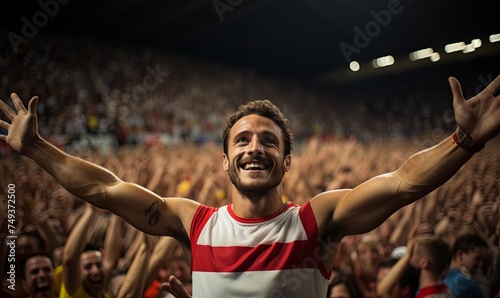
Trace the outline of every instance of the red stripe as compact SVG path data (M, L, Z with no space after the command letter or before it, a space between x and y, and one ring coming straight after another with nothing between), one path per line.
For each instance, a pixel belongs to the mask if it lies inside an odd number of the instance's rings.
M198 246L196 244L200 235L208 220L210 219L211 215L217 211L217 208L205 206L206 205L200 205L197 209L194 215L191 223L190 232L190 236L191 252L192 258L196 255L197 251L196 250ZM191 264L191 271L193 270L193 266Z
M321 248L318 242L319 239L317 223L309 201L307 201L301 208L299 211L299 215L308 239L310 239L310 246L311 244L310 250L314 252L312 256L317 256L321 250ZM328 279L331 277L331 269L328 269L325 267L323 262L319 261L320 265L318 267L323 276Z
M318 231L317 225L312 208L310 204L310 201L308 201L300 208L299 213L299 215L303 226L305 230L307 237L312 240L318 238L318 236L317 229ZM315 241L311 241L311 243L316 243Z
M271 245L261 245L254 247L213 247L205 245L197 245L196 252L196 257L193 261L192 268L193 271L215 272L234 272L253 271L274 270L300 268L318 268L322 264L321 260L315 260L313 257L301 258L297 256L311 256L310 245L306 240L302 240L289 243L275 243Z

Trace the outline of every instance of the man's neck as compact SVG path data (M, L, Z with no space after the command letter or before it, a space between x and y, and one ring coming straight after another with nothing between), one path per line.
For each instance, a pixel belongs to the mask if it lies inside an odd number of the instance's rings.
M440 276L436 276L432 273L428 271L424 270L421 270L420 275L419 284L420 288L422 288L434 285L440 285L442 282L442 280Z
M232 200L233 204L232 208L234 213L239 217L244 218L260 218L268 216L280 210L283 206L281 189L277 188L263 196L258 198L248 198L241 195L237 190L233 188L234 195Z

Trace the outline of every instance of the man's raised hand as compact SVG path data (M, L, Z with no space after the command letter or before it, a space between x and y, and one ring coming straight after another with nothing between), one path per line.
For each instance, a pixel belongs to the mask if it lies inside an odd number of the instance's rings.
M24 154L31 146L38 134L37 118L36 114L37 110L38 97L34 96L28 103L28 111L25 107L18 95L12 92L11 98L16 110L14 112L4 101L0 100L0 109L3 113L10 121L9 123L0 119L0 128L8 130L7 135L0 134L0 141L6 142L13 150Z
M494 96L500 90L500 74L482 91L470 99L465 101L460 84L456 78L450 76L449 81L453 96L453 104L457 125L470 134L477 143L482 144L493 138L500 133L500 96Z

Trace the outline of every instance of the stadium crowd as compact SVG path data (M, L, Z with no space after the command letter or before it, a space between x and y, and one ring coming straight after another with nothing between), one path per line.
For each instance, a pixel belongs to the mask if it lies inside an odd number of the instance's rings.
M15 91L25 100L39 94L40 133L66 150L108 169L124 180L142 185L162 196L188 197L211 206L222 206L230 203L230 184L228 175L222 170L220 126L228 112L248 100L266 97L281 107L288 119L295 136L292 167L298 169L285 174L283 200L301 205L321 191L353 187L374 176L394 170L410 155L439 141L455 129L449 90L430 88L424 80L413 86L406 84L390 86L391 92L381 98L364 89L346 95L341 92L317 92L294 81L273 78L250 70L233 69L213 63L162 53L158 50L127 47L89 39L74 39L63 36L51 36L33 40L17 55L0 55L2 99ZM189 258L172 238L145 235L112 214L93 207L74 197L31 160L13 153L2 142L0 146L1 232L3 242L7 244L8 200L5 191L12 184L16 190L16 262L37 250L51 255L54 272L49 283L60 296L64 270L81 271L81 282L87 290L93 285L97 297L169 297L161 286L173 273L189 290L190 278ZM487 243L479 268L472 278L480 287L484 297L494 297L500 292L500 141L498 137L473 158L448 182L422 199L398 211L378 228L369 233L344 238L339 248L331 280L331 290L341 283L351 290L350 297L377 297L386 292L380 289L382 264L392 260L388 270L406 254L410 254L414 237L424 234L434 234L451 248L460 236L472 234L480 237ZM2 297L24 297L30 290L26 277L17 276L16 291L9 290L6 275L8 246L2 244ZM72 260L79 259L87 245L102 253L102 262L91 268L74 267ZM82 139L89 136L105 136L110 146L83 146ZM1 44L0 53L9 51L8 45ZM418 284L418 277L412 276L409 284ZM415 297L418 285L409 297Z

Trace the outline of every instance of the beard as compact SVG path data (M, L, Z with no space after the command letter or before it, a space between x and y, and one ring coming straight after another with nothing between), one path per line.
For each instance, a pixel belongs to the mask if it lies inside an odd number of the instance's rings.
M240 168L239 163L235 162L236 163L229 163L229 174L230 180L240 194L245 197L249 199L253 199L257 200L261 198L274 189L281 183L284 172L283 167L279 167L274 169L270 178L266 180L253 181L249 183L243 183L240 178L238 172Z

